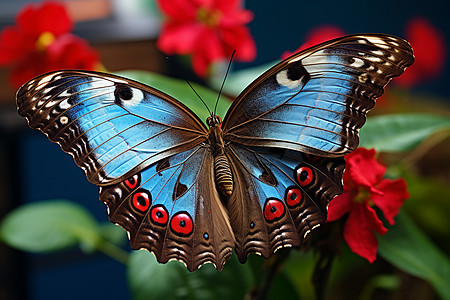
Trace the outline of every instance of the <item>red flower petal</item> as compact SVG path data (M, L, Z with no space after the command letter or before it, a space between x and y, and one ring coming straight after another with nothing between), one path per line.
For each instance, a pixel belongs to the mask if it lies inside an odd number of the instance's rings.
M235 11L240 9L241 5L241 0L230 0L226 1L215 1L215 4L216 8L222 11L227 13L230 12L235 12Z
M158 6L166 16L170 18L170 19L179 23L183 23L186 21L193 21L197 17L197 13L198 5L194 1L178 0L158 0L157 3Z
M13 63L28 53L30 49L34 50L35 46L35 41L26 38L16 27L10 26L4 29L0 34L0 65L5 65Z
M48 63L47 56L46 58L45 53L34 52L29 54L21 59L17 64L12 67L11 72L9 78L10 83L13 87L18 88L25 83L40 74L45 73L47 69L45 67Z
M72 28L72 23L64 6L55 2L44 2L39 5L30 4L24 7L19 13L16 18L17 26L6 27L0 34L0 65L11 65L10 81L14 87L20 87L23 83L40 74L50 71L61 69L94 69L98 61L98 54L83 40L67 32Z
M251 11L243 10L236 10L225 14L223 14L220 20L220 26L223 27L228 27L241 26L246 24L250 22L253 18L253 14Z
M224 43L223 48L226 49L224 52L225 57L230 57L233 51L236 50L236 59L243 61L252 61L256 56L256 46L254 41L251 36L250 32L247 27L240 26L239 28L235 28L231 29L225 28L221 30L221 36Z
M344 226L344 238L352 251L360 256L365 258L371 263L375 261L378 244L378 242L373 230L377 231L379 234L384 235L387 231L387 230L377 216L375 211L366 203L355 203Z
M192 22L181 25L168 23L169 24L164 25L162 31L158 40L157 41L157 45L160 50L168 54L176 54L174 53L185 55L193 52L196 47L199 40L199 36L201 29L199 24ZM183 43L180 43L180 36L183 40Z
M69 32L72 28L72 22L64 6L54 2L45 2L41 5L36 7L35 4L29 4L24 7L19 14L16 21L20 29L27 35L37 37L44 32L50 32L57 36Z
M282 55L282 59L285 59L291 55L305 49L320 43L339 37L345 35L345 31L338 27L334 25L324 25L317 27L307 33L305 37L306 42L299 47L298 49L293 52L286 51Z
M407 24L405 34L406 38L411 44L414 50L415 59L415 63L409 68L405 72L402 76L395 79L395 82L404 86L410 86L424 80L434 77L442 72L445 65L446 49L444 35L425 18L414 18Z
M206 76L207 74L208 68L211 63L220 59L224 57L223 48L220 40L213 30L205 28L201 34L201 36L206 38L199 39L199 42L192 56L193 68L196 73L201 76Z
M353 205L353 201L355 197L354 192L346 191L345 190L342 194L336 197L329 203L328 208L327 222L336 221L334 220L340 219L340 218L351 210Z
M72 34L66 34L61 36L47 48L50 65L48 67L52 69L85 69L92 70L98 62L98 55L89 45L86 41Z
M71 34L65 34L56 39L46 50L41 52L31 52L22 58L20 60L17 65L14 66L11 72L10 81L13 86L18 87L36 76L46 72L64 69L84 69L91 70L95 68L98 61L98 55L89 45L85 40Z
M386 167L378 163L375 159L375 154L376 154L374 149L369 150L364 148L358 148L348 155L346 157L347 168L345 172L350 175L351 179L355 184L363 187L369 191L376 193L377 191L374 187L383 177L385 173Z
M382 190L383 195L372 194L371 199L377 207L379 207L387 221L392 225L395 223L394 218L399 212L400 208L403 204L405 200L409 198L409 194L407 191L407 185L404 179L391 180L389 179L384 179L376 186L381 192Z
M157 43L159 49L170 54L192 54L192 62L194 71L201 76L207 75L209 65L216 61L229 58L233 50L237 49L236 60L249 61L256 57L256 47L248 29L244 26L253 18L253 14L249 11L242 9L240 0L159 0L158 4L166 19Z
M387 231L382 222L378 217L375 211L369 204L373 203L379 207L389 222L393 224L393 218L398 212L405 199L409 196L406 190L406 184L403 179L395 180L383 179L386 168L380 164L375 159L375 151L362 148L358 148L353 152L346 156L347 168L343 175L344 187L344 193L332 200L327 211L329 212L327 221L332 221L340 218L349 210L349 215L344 226L344 238L352 251L372 262L376 259L376 255L378 243L374 231L383 236Z
M333 25L323 25L317 27L310 31L306 34L306 38L307 42L302 46L303 48L304 49L315 45L335 38L342 36L346 34L344 30L343 31L340 27Z

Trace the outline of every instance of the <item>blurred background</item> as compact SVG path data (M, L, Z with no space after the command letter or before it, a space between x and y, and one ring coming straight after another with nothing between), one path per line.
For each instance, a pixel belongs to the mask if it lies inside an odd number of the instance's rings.
M450 82L450 63L447 54L450 40L449 1L431 0L392 1L388 0L370 1L333 1L246 0L243 5L255 14L248 26L257 46L257 57L251 62L238 62L233 65L233 72L277 61L285 51L294 51L307 40L307 35L311 30L324 26L338 27L347 34L373 32L391 34L406 38L408 23L415 18L427 20L446 42L439 51L444 53L435 73L410 85L403 83L398 86L408 88L407 99L403 96L393 108L382 107L379 111L428 111L449 115L450 98L448 90ZM59 198L71 199L85 206L101 221L108 221L105 206L98 201L98 189L87 181L83 172L73 162L72 158L61 151L58 145L49 142L44 135L27 127L25 120L17 115L15 104L15 88L10 83L8 67L1 67L0 73L0 219L13 208L28 202ZM160 32L161 17L153 0L68 0L59 2L65 4L71 17L75 23L72 33L86 40L98 53L103 67L110 72L133 69L151 71L202 83L206 81L195 75L190 68L175 60L175 66L170 65L156 46L156 40ZM49 255L26 254L0 244L0 299L106 299L130 299L124 265L100 254L86 256L78 248ZM421 161L423 173L433 175L439 182L450 182L449 143L448 138L442 142L446 145L431 153ZM15 23L15 17L21 8L31 1L17 0L0 0L0 30ZM450 248L431 232L431 237L449 252ZM426 38L422 47L427 49ZM448 233L448 227L441 231Z

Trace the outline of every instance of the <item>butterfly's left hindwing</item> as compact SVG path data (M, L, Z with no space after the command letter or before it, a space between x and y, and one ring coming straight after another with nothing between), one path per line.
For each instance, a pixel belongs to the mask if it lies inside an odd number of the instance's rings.
M129 174L139 171L163 158L189 149L207 140L206 129L200 120L187 108L179 102L165 94L139 83L112 75L83 71L58 71L39 76L21 87L17 94L18 113L27 118L30 127L40 130L48 136L50 140L59 143L63 150L71 154L78 165L84 169L89 180L94 184L103 185L122 180Z
M234 248L234 238L226 210L221 202L219 195L213 183L214 177L212 166L212 157L207 147L198 146L185 152L168 157L138 173L120 183L102 188L100 196L100 200L106 203L109 209L109 218L111 222L119 224L129 232L130 244L133 249L145 248L154 253L160 262L164 263L171 259L177 259L183 261L189 270L193 271L206 262L212 262L220 271Z

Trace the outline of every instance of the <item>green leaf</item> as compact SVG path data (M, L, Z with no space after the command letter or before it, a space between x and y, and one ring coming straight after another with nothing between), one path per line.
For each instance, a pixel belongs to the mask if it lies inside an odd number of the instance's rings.
M450 187L448 183L442 180L431 177L425 177L415 173L407 169L403 169L390 178L403 177L408 184L408 190L410 197L404 204L402 210L408 214L408 215L421 230L425 232L429 238L442 247L446 247L447 253L450 248L448 241L450 237L450 206ZM426 205L423 204L426 198ZM432 174L428 170L427 174Z
M222 272L217 272L214 267L210 264L203 265L200 269L190 273L181 262L171 261L165 264L159 264L156 260L154 256L146 250L132 252L128 270L128 278L133 296L135 300L146 299L211 299L243 299L252 286L253 279L250 271L247 265L241 265L234 255L226 264Z
M314 287L312 283L312 275L313 273L315 260L313 251L302 252L295 250L296 251L291 251L289 259L285 262L284 270L289 276L293 284L296 288L300 299L315 299L315 294Z
M400 284L400 279L399 281L398 275L386 274L379 274L381 275L376 275L372 277L364 284L363 289L358 299L361 300L368 300L372 299L374 294L377 289L382 289L389 290L393 291L399 288Z
M209 115L207 110L186 82L182 80L172 78L151 72L143 71L136 71L125 71L117 72L116 74L141 82L166 93L178 100L187 106L199 116L204 122ZM218 96L218 91L212 90L194 83L192 85L196 91L206 103L211 111L213 110ZM218 104L217 110L217 114L223 117L231 104L231 101L222 95Z
M267 299L278 299L282 298L284 300L294 299L296 300L301 299L299 294L296 289L296 287L293 282L291 277L290 277L288 272L282 271L274 279L270 287L268 294Z
M392 115L385 115L369 118L363 127L360 132L360 146L367 148L374 148L378 151L391 152L396 152L409 150L413 148L423 141L432 134L438 131L450 129L450 118L443 116L424 114L396 114Z
M225 85L223 89L226 94L236 96L241 92L254 80L260 75L266 71L277 63L277 61L269 63L250 68L246 68L241 70L235 71L230 73L226 81ZM213 76L211 82L211 84L219 90L223 80L220 76Z
M428 281L440 295L444 299L450 299L450 289L449 285L450 273L450 259L436 247L414 224L404 213L397 216L395 227L391 227L385 236L379 238L379 254L392 264L406 272Z
M55 200L53 201L45 201L26 204L10 212L2 221L0 225L0 239L10 246L24 251L37 252L47 252L56 251L67 248L79 243L83 250L92 251L99 242L101 238L99 234L98 225L96 221L88 211L79 205L73 202L62 200Z
M115 224L109 222L105 222L100 224L99 230L101 235L104 240L112 243L116 245L118 245L122 244L127 241L128 241L127 237L126 232L123 228Z

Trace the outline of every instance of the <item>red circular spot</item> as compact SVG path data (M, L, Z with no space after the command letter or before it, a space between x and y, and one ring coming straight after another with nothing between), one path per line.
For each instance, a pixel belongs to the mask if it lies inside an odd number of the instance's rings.
M128 179L124 181L125 185L130 189L133 189L138 185L139 181L139 176L140 175L136 174L134 175Z
M267 221L270 222L278 220L284 215L285 209L284 205L283 204L279 199L273 198L269 198L266 202L264 209L264 215Z
M178 235L187 236L191 234L193 230L193 223L192 219L188 213L186 212L179 212L172 217L170 224L171 229Z
M133 195L132 200L132 201L134 208L143 212L147 210L149 208L150 204L150 198L148 193L146 192L137 192Z
M155 205L157 206L152 207L150 214L151 220L155 223L162 225L163 225L167 224L168 218L168 213L164 206L160 205Z
M302 200L303 196L302 192L300 189L296 188L291 188L287 190L286 197L285 201L289 207L294 207L300 204Z
M308 167L302 166L298 168L296 172L297 183L301 186L303 187L308 185L313 181L314 177L314 175L312 169Z

